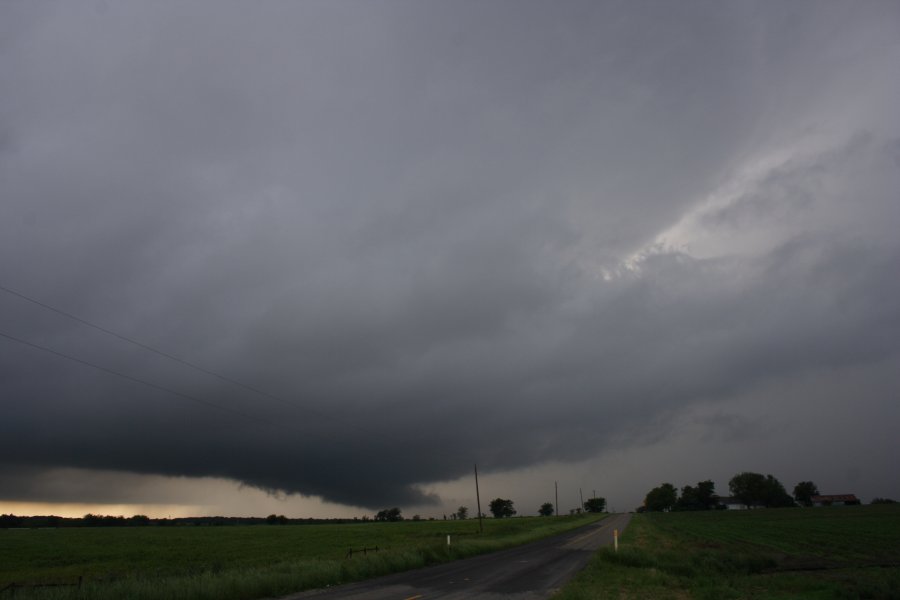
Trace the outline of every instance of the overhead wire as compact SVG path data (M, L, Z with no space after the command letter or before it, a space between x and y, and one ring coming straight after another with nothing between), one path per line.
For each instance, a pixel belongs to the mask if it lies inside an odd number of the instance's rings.
M202 373L257 395L293 408L299 408L309 413L319 417L330 418L327 414L312 407L288 400L216 372L168 352L164 351L98 324L20 292L16 290L0 284L0 290L21 299L115 338Z
M308 413L327 419L335 418L318 409L285 399L206 368L168 352L159 349L37 299L16 290L0 284L0 290L28 302L139 348L180 364L257 395L293 408L299 408ZM157 384L128 376L115 371L39 345L0 332L3 337L31 346L112 374L144 384L215 407L219 405L184 394ZM343 427L348 426L358 431L366 433L364 429L347 423L342 420ZM247 416L245 412L238 413Z
M0 284L0 290L41 307L61 315L84 325L168 359L179 363L228 383L269 399L294 406L296 404L269 393L210 370L167 352L158 349L87 320Z
M242 411L208 401L134 376L90 362L52 348L23 339L1 331L0 336L23 345L49 353L73 362L93 368L120 378L180 397L200 404L210 408L231 412L246 418L256 418Z
M48 310L122 341L170 360L255 394L294 408L299 408L309 413L331 420L335 417L317 409L293 402L203 367L192 362L134 339L8 287L0 284L0 290L47 310ZM247 413L219 405L146 380L140 379L26 340L1 332L0 336L20 343L140 384L149 386L214 408L218 408L249 417ZM353 429L362 433L371 432L341 418L342 427ZM438 448L432 448L431 452L453 458L458 458L457 454L444 451Z

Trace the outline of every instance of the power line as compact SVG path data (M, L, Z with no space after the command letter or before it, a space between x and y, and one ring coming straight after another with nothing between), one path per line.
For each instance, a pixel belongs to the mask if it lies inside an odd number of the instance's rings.
M295 408L299 408L313 415L327 419L334 419L322 411L311 407L290 401L236 380L154 347L127 336L29 296L23 293L0 284L0 290L26 301L120 340L208 375L235 386L273 401Z
M246 413L221 405L213 403L191 395L142 379L78 358L54 349L22 339L0 331L0 336L23 345L49 353L76 363L90 367L132 382L136 383L192 401L211 408L231 412L246 418L256 418Z
M282 398L203 367L187 360L144 343L37 299L23 293L0 284L0 290L47 310L51 311L74 321L125 342L235 386L242 389L293 408L300 408L308 413L324 419L332 420L336 418L321 410ZM98 365L48 349L5 334L4 337L50 352L107 372L137 381L136 377L132 378ZM158 389L163 389L184 397L193 398L159 385L139 380ZM366 429L352 424L344 423L343 427L348 427L363 433L370 433ZM196 399L201 402L209 402Z
M0 284L0 290L21 299L137 347L188 367L247 391L294 408L299 408L316 416L334 421L335 417L317 409L296 402L290 401L241 382L149 345L29 296L23 293ZM217 405L145 380L138 379L57 351L0 332L2 336L14 341L55 354L62 357L120 377L180 396L209 406L231 411L248 417L246 413ZM365 427L342 421L344 427L366 434L372 432ZM456 453L450 453L437 448L431 448L432 452L443 456L457 458Z
M268 424L269 422L236 409L221 405L145 380L68 354L0 331L0 337L56 356L100 371L120 378L135 383L157 390L215 409L225 411L262 423ZM459 458L456 454L451 453L432 448L432 452L449 457ZM365 432L365 430L351 424L350 428ZM476 468L476 493L478 496L477 481L477 465ZM480 496L479 498L479 516L480 514Z
M79 323L156 354L194 369L228 383L272 400L293 406L296 404L256 388L210 370L174 355L158 349L87 320L2 285L0 285L0 290L75 321Z

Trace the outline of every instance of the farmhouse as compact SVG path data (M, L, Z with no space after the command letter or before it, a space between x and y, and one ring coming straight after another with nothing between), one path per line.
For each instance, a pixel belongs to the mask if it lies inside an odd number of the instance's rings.
M752 504L749 506L746 505L737 498L733 497L718 497L717 501L720 507L727 510L742 510L760 508L765 508L761 505Z
M839 506L858 505L862 502L853 494L844 494L840 495L820 495L812 496L810 500L811 500L813 506Z

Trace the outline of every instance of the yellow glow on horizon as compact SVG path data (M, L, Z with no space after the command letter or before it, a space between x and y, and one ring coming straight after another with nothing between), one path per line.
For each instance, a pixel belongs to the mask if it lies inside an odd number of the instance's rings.
M0 501L0 514L13 514L19 516L48 516L52 515L70 518L79 518L87 514L130 517L136 515L145 515L151 518L170 518L205 516L207 507L196 505L128 504L93 504L71 503L16 502Z

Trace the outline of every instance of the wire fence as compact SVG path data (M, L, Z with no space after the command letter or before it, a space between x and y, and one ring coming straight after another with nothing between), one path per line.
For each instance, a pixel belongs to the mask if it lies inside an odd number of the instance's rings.
M364 547L361 549L356 549L350 548L346 554L345 558L352 558L353 554L357 554L361 553L365 555L369 552L379 552L379 547L377 546L371 547L373 548Z

